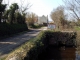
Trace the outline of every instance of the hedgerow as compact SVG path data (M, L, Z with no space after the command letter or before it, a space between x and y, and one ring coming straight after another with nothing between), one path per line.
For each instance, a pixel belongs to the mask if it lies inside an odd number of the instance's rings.
M25 31L29 30L28 29L26 24L9 24L7 23L3 24L4 23L0 24L0 37L9 36L13 34L19 33Z

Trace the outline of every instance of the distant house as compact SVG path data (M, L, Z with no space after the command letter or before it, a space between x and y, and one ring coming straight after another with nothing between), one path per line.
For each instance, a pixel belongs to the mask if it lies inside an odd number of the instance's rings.
M48 19L48 17L47 17L43 15L44 16L38 17L38 24L43 24L47 25Z

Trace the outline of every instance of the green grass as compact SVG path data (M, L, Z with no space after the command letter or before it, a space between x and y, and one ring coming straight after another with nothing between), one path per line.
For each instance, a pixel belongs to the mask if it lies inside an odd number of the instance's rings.
M80 31L80 27L79 26L75 26L74 28L76 31Z

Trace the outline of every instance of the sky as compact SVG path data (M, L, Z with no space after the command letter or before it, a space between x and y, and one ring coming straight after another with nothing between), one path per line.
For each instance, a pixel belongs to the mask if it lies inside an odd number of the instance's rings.
M61 5L63 5L63 1L61 0L7 0L3 0L3 3L8 3L8 1L9 1L9 5L11 5L13 3L19 3L17 4L21 6L21 3L23 3L24 6L27 6L27 3L30 3L32 5L28 11L31 12L32 12L38 15L38 16L42 16L43 15L48 16L46 15L50 16L51 11ZM19 1L23 1L21 2ZM50 18L50 17L49 16L49 18Z

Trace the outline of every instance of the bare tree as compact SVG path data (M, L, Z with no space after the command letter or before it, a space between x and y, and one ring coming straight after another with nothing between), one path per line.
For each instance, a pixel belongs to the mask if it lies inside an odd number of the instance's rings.
M65 16L66 16L64 13L64 7L62 6L57 7L55 10L54 9L51 13L51 17L55 24L56 24L57 28L59 28L60 24L61 26L62 20L61 19L65 20Z
M27 18L26 19L28 23L28 26L34 25L35 21L37 17L38 16L34 13L27 13Z
M80 0L63 0L63 1L65 4L65 6L67 9L68 10L71 12L72 12L72 16L73 16L78 20L80 20Z
M25 0L20 0L21 4L20 8L20 12L23 14L24 13L28 14L26 12L32 5L29 3L27 1L25 7L24 4Z

